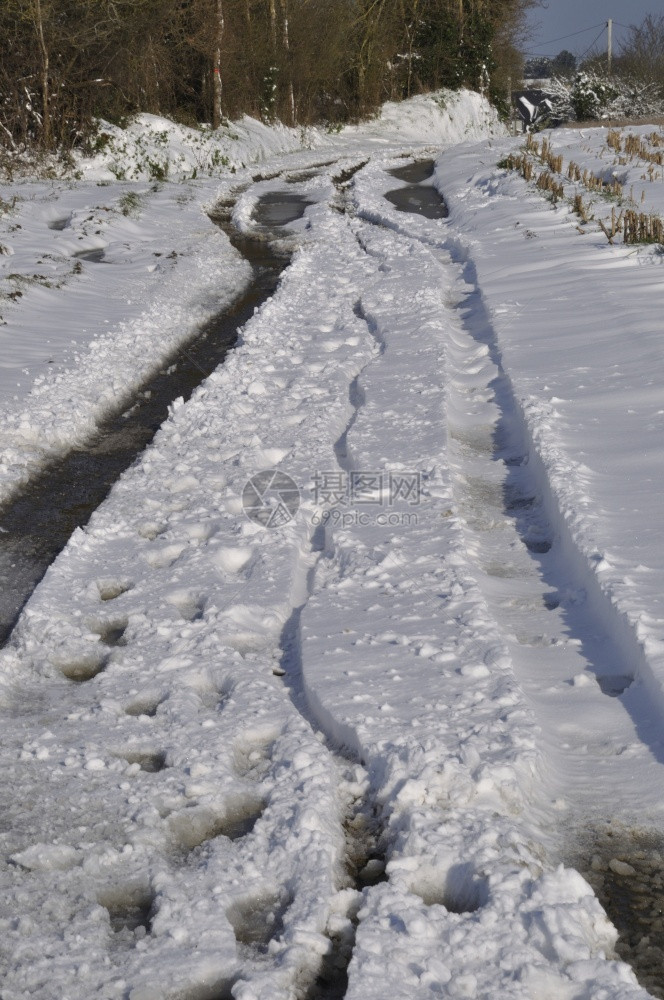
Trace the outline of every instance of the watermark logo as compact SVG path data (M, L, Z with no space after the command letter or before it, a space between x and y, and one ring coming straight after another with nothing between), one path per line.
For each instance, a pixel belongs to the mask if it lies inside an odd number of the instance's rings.
M313 478L313 498L316 505L326 505L344 507L373 505L382 507L386 506L390 507L400 501L412 506L419 505L421 493L421 474L417 472L406 472L354 471L346 472L337 470L316 472Z
M412 511L401 511L380 509L371 511L365 509L332 507L315 512L310 519L313 526L323 525L347 529L360 526L374 526L396 528L410 527L419 523L418 515Z
M415 525L418 520L416 513L408 508L420 506L422 473L408 471L392 472L361 470L349 472L338 470L316 471L312 478L311 498L316 509L310 518L313 525L329 524L344 527L371 524L394 527ZM243 512L251 520L268 529L280 528L294 519L300 507L302 496L294 480L283 471L272 469L257 473L245 484L242 495Z
M296 515L300 505L300 492L292 478L280 470L267 470L254 475L245 485L242 495L242 501L244 512L249 519L269 529L278 528L290 522Z

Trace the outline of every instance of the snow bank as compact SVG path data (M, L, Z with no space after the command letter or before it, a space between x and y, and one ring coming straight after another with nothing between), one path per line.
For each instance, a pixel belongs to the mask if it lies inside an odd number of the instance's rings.
M92 157L77 157L77 173L88 180L183 180L206 176L223 176L287 153L332 147L338 150L358 141L363 144L450 143L504 131L493 108L478 93L462 90L457 92L443 91L433 95L421 95L400 103L387 102L373 120L329 131L318 127L288 127L279 123L268 125L247 116L213 131L209 128L191 129L155 115L141 114L124 129L101 122L97 144L100 150Z
M124 129L105 122L100 123L96 144L100 148L94 156L77 156L76 168L82 179L109 180L141 180L146 179L179 181L207 176L222 176L274 156L323 144L326 134L318 129L290 128L279 123L268 125L247 116L213 131L210 127L190 128L156 115L140 114Z

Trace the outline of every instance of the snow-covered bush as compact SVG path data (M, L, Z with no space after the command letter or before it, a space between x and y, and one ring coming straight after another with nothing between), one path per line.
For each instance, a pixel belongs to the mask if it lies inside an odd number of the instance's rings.
M621 114L627 117L644 117L650 115L659 115L664 114L664 102L662 98L661 89L656 83L651 82L647 83L633 79L625 79L620 81L621 89L616 99L617 111L609 110L616 115Z
M575 114L571 99L571 82L567 79L557 77L553 77L546 83L546 94L553 108L552 117L562 121L574 120Z
M564 119L588 120L625 117L641 117L664 113L664 103L656 84L619 77L608 78L591 69L578 72L572 81L555 76L547 89L554 108L555 116Z
M571 88L570 99L575 115L578 120L601 118L618 97L619 92L614 84L594 73L582 71L576 74Z

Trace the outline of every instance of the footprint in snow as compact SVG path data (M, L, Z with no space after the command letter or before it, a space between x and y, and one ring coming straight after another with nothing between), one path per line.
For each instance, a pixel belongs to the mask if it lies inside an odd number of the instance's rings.
M228 547L218 548L212 556L213 563L226 574L237 574L247 567L253 555L253 548L249 546L236 546Z
M135 717L145 716L151 718L155 716L160 705L165 699L165 695L158 693L145 692L135 696L133 700L126 705L124 709L125 713L130 716Z
M120 579L109 578L96 580L96 584L101 602L114 600L134 587L133 581L126 579Z
M117 754L118 757L124 760L130 765L137 765L137 770L152 773L157 773L163 770L167 767L167 756L165 752L151 749L140 748L132 750L125 750Z
M249 793L233 796L221 812L206 806L193 806L172 814L168 820L171 831L179 847L188 853L209 841L222 836L234 841L249 834L264 811L266 805L262 797Z
M149 565L154 569L168 568L177 560L185 549L185 545L177 543L164 546L162 548L146 553L145 558Z
M125 616L113 616L115 617L103 618L94 617L86 619L86 624L90 631L99 636L102 642L108 646L118 646L127 644L124 637L128 624L128 618Z
M202 617L205 604L205 596L191 590L183 589L179 589L166 594L165 599L167 603L175 607L183 619L187 621L195 621Z
M109 651L95 646L91 648L53 654L50 658L52 664L68 679L74 682L81 683L92 679L103 671L108 662Z
M237 942L251 948L261 954L267 952L270 941L279 936L283 929L284 918L292 900L288 897L281 899L272 891L234 902L225 913L232 926Z

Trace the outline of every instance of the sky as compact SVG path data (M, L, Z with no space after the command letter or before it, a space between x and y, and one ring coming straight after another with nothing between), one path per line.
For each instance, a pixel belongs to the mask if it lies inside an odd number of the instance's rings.
M628 26L635 24L640 24L648 13L657 16L664 14L664 0L545 0L545 6L533 9L529 14L528 21L531 28L531 36L526 43L527 55L555 55L563 49L567 49L578 56L593 48L594 40L597 50L606 51L607 43L606 21L610 18L614 21L613 32L614 52L618 51L621 40L629 36Z

